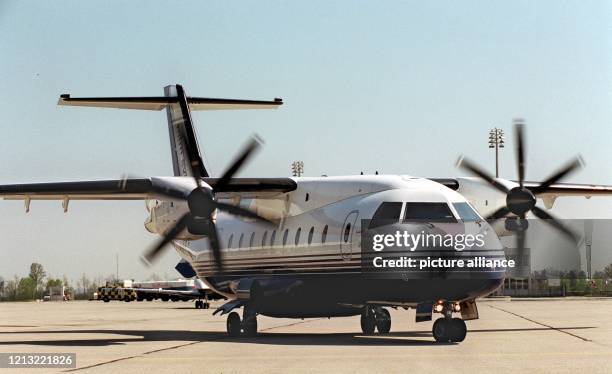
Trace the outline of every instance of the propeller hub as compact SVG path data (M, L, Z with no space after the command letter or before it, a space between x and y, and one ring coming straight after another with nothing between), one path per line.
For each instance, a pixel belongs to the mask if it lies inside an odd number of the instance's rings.
M191 192L187 198L188 206L192 215L200 217L209 217L216 208L213 194L209 189L201 188L196 188Z
M514 214L518 216L522 216L533 208L536 204L536 197L531 191L526 188L522 187L515 187L509 191L506 197L506 205L510 211Z

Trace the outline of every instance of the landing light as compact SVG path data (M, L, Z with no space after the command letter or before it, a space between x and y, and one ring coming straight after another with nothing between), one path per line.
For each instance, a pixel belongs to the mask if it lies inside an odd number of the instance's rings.
M456 312L460 312L461 308L459 303L454 303L453 307L453 311Z
M439 301L435 304L434 309L434 311L438 313L441 313L443 311L444 307L443 301Z

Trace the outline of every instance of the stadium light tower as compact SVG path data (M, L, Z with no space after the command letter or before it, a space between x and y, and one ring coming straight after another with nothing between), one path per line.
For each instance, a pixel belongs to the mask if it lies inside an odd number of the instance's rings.
M496 127L490 130L489 135L489 148L495 148L495 177L499 179L499 149L504 147L504 131Z
M292 175L295 177L301 177L304 171L304 163L301 161L294 161L291 166L292 170Z

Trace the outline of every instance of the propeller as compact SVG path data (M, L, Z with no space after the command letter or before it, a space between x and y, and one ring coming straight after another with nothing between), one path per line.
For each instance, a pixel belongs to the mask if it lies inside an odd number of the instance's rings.
M186 201L190 211L178 219L173 227L168 230L160 240L143 255L142 260L149 266L161 253L163 249L185 229L195 235L204 235L208 237L212 251L217 271L223 272L222 255L216 227L214 220L214 214L217 209L238 216L259 220L267 223L271 222L253 212L241 207L217 201L215 194L226 190L234 176L245 164L248 160L261 145L262 141L255 135L244 149L237 156L228 168L212 187L202 184L199 165L191 162L192 173L195 184L180 184L171 180L160 181L153 186L154 192L159 195L170 199Z
M456 165L483 179L496 189L506 195L506 204L488 216L487 220L497 220L505 217L512 213L516 218L506 219L506 229L517 232L517 248L524 249L528 224L525 218L527 213L530 212L575 242L578 236L562 224L559 220L549 213L536 206L536 196L550 191L552 185L583 166L583 160L577 156L535 188L528 188L524 187L525 169L525 144L524 125L522 121L515 119L516 149L517 171L519 185L513 188L509 188L494 178L480 167L465 158L461 158Z

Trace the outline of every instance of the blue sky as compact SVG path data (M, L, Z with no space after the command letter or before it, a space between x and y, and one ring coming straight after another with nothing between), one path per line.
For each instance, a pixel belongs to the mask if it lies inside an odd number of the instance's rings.
M570 181L612 184L612 104L612 3L605 1L547 1L325 2L77 1L42 2L1 0L0 7L0 130L2 134L0 178L1 183L116 178L125 173L146 176L172 173L164 113L56 107L59 94L70 93L74 96L128 96L161 95L163 85L183 83L189 95L259 99L284 98L286 104L277 111L199 112L193 115L210 170L218 175L250 134L256 132L266 140L266 147L243 172L242 176L287 176L291 160L304 160L306 176L356 174L362 171L444 177L462 175L453 165L461 153L492 169L493 155L486 145L488 129L496 125L511 133L511 119L521 116L527 120L528 152L528 179L541 180L576 153L582 154L588 166ZM33 259L43 262L52 273L76 277L80 272L112 274L115 252L119 252L125 275L140 277L150 274L135 259L153 238L141 226L146 216L142 202L72 202L70 214L62 214L59 203L34 203L27 217L20 202L2 202L0 249L5 260L0 265L0 276L22 273ZM602 199L570 199L559 203L555 211L562 215L588 214L611 218L612 202ZM515 177L511 138L502 154L501 176ZM170 252L152 271L172 276L176 255ZM77 265L66 268L66 261Z

